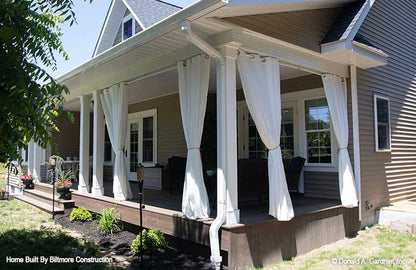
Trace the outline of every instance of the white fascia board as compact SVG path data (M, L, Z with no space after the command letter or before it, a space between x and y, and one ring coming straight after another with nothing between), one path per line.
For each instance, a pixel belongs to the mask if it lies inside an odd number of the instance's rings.
M127 8L130 12L134 18L139 24L140 26L143 30L146 29L146 28L143 23L127 2L128 1L123 0L122 1ZM135 34L134 32L133 36Z
M206 0L202 1L199 1L172 15L157 23L134 36L122 42L98 55L56 79L59 83L63 83L67 80L90 69L92 69L99 65L103 64L134 48L153 40L164 35L169 32L181 27L181 23L185 20L189 20L192 21L213 11L227 4L228 0Z
M349 42L345 40L338 41L322 45L321 48L322 55L326 56L328 58L341 63L349 65L355 65L360 68L365 69L386 65L387 63L388 55L381 51L377 49L355 41Z
M326 0L229 0L229 2L226 6L239 6L260 5L281 4L291 3L296 4L301 3L299 4L305 3L303 4L320 3L335 5L340 5L343 3L348 2L352 2L347 0L342 1Z

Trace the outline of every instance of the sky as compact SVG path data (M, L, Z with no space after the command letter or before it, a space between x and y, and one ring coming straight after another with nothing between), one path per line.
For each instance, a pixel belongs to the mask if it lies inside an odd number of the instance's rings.
M68 23L62 26L62 31L63 33L62 40L65 51L69 54L69 60L65 61L62 57L57 56L57 70L46 69L55 79L85 62L91 58L109 7L112 0L94 0L90 5L89 1L75 0L74 3L74 10L78 23L70 27ZM163 0L175 5L183 7L195 2L195 0Z

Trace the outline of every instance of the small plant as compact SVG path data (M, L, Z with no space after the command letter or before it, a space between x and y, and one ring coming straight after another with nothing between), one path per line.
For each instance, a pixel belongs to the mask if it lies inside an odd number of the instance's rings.
M0 188L0 194L5 194L6 192L7 191L3 188Z
M57 170L57 179L55 183L55 186L58 187L68 187L68 188L72 187L72 180L74 179L74 175L73 175L71 170L69 169L66 173L62 170Z
M71 222L76 221L81 221L83 222L92 220L92 214L86 209L82 207L77 208L73 209L70 215L70 220Z
M115 210L114 206L113 208L111 208L103 209L98 221L99 221L98 226L104 234L109 234L113 235L113 233L118 231L121 230L121 216L119 212Z
M154 230L150 229L148 230L143 230L142 235L143 233L143 252L146 254L151 254L162 250L167 247L168 243L163 234L160 230ZM133 242L131 246L131 251L137 254L140 252L140 233Z

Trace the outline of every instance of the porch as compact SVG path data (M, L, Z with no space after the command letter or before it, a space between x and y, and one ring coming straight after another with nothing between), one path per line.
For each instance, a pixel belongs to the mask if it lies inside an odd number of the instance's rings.
M79 157L78 185L73 197L75 204L96 212L116 204L125 222L138 225L136 169L139 162L145 166L145 199L144 226L160 230L169 235L206 246L210 245L213 252L220 248L228 254L228 265L233 268L261 266L297 255L352 234L359 226L356 185L350 162L353 158L352 127L352 90L356 87L354 79L349 80L348 66L268 37L216 19L202 19L196 23L197 42L190 44L183 32L191 33L189 20L181 20L182 30L175 28L148 39L139 35L119 45L114 56L110 50L88 62L85 67L70 72L60 79L72 90L65 108L74 112L76 122L73 126L61 118L61 137L57 137L58 149L63 157ZM302 157L307 161L297 178L295 191L305 195L298 198L289 196L283 164L284 158ZM173 177L164 177L163 170L174 156L187 160L191 165L185 167L177 185L173 185ZM204 82L202 86L189 86L184 74L188 73ZM215 233L209 237L208 232L212 224L221 224L219 248ZM262 88L247 79L251 71L257 71L257 84L269 80L269 84ZM210 183L216 183L209 189L205 175L217 174ZM218 265L221 261L219 254L212 254L213 261ZM118 51L129 45L133 47L118 56ZM250 62L246 67L237 65L242 59ZM260 161L252 166L243 163L254 160ZM259 190L258 194L249 194L254 188ZM182 208L189 209L185 219ZM205 70L203 76L196 71ZM217 223L212 222L217 215Z

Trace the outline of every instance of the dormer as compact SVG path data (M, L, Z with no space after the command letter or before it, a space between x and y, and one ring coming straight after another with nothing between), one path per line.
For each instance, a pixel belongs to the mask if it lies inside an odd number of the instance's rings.
M111 4L93 54L94 57L147 28L180 10L182 8L160 0L112 0Z

